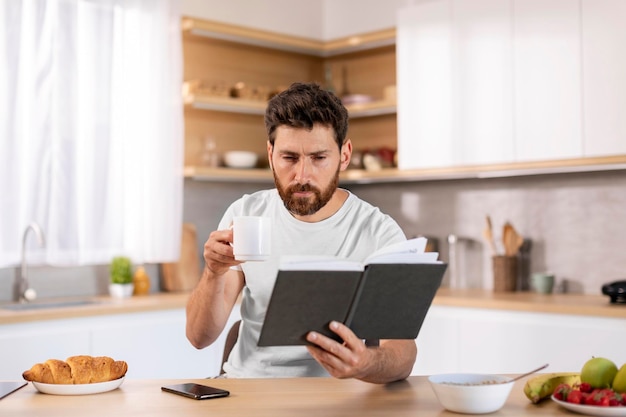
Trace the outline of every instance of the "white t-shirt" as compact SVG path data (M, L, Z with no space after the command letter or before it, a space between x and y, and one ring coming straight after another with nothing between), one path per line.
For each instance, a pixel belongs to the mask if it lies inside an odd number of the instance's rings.
M219 230L228 228L234 216L247 215L266 216L272 218L272 257L266 262L248 262L240 265L245 276L245 285L242 296L241 311L242 321L238 339L224 368L228 377L283 377L328 376L327 372L314 360L304 346L268 347L258 347L257 344L268 304L275 281L281 255L330 255L353 260L362 261L375 250L406 239L402 230L392 218L373 206L350 193L344 204L333 216L320 222L310 223L297 220L287 211L276 189L270 189L243 196L228 208L219 225Z

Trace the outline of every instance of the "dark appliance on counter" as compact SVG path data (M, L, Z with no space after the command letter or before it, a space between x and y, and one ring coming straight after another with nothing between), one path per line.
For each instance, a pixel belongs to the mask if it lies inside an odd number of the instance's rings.
M610 302L615 303L626 304L626 279L621 281L617 281L610 283L602 285L602 293L610 297Z

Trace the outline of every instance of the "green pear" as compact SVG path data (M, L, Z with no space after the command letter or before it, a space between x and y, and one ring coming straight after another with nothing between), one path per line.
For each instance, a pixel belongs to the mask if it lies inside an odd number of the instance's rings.
M612 383L612 386L613 390L619 393L626 393L626 363L621 366L621 367L618 371Z
M585 363L581 371L581 382L587 382L594 388L611 388L615 377L618 371L618 369L614 362L608 359L600 357L594 357Z

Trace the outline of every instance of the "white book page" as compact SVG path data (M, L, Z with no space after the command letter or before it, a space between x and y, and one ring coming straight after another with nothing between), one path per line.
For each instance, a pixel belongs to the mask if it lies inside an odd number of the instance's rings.
M409 253L411 254L404 253L396 254L394 253L386 254L368 258L368 264L412 264L435 263L442 263L436 259L438 258L438 252L426 252L424 253Z
M417 263L440 263L437 252L424 252L426 245L427 239L423 237L419 237L387 246L375 252L367 258L364 263L330 256L304 255L293 255L281 257L279 270L339 270L362 271L364 270L365 265L372 263L396 263L400 264Z
M319 270L336 271L364 271L364 265L360 262L329 256L303 255L298 255L296 256L285 256L281 257L280 265L279 269L285 271Z
M365 260L365 264L378 263L437 263L438 253L434 252L424 252L426 247L427 239L424 237L418 237L387 246L375 252Z

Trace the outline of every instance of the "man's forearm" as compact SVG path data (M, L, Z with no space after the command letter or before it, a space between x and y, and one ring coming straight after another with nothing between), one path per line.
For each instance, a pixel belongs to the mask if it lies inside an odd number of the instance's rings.
M382 384L405 379L409 376L411 372L416 359L417 352L417 348L414 340L383 340L378 348L371 348L375 349L376 359L372 362L376 365L368 373L359 379L366 382Z
M192 292L188 301L186 309L186 334L188 339L194 347L200 349L210 345L219 337L228 319L232 306L229 302L226 291L226 284L227 278L226 274L221 276L215 276L212 272L205 268L202 276L196 287Z

